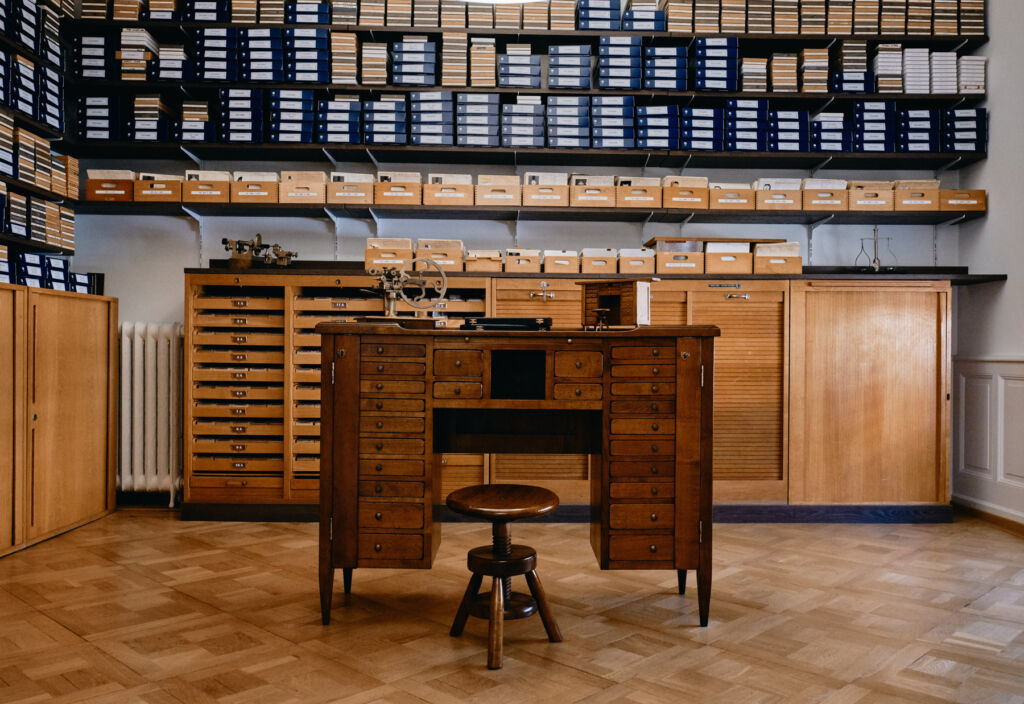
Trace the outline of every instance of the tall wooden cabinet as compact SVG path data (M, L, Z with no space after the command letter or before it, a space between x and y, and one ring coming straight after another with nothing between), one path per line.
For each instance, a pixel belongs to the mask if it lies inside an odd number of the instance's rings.
M0 285L0 329L5 331L0 352L0 444L3 448L0 458L0 520L4 521L0 541L0 553L23 547L98 517L114 509L115 489L117 408L117 301L111 298Z

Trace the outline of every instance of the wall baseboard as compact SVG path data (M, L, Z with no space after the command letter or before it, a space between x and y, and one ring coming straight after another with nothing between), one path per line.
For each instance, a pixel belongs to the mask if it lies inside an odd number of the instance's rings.
M992 513L958 501L954 501L954 511L958 514L962 514L983 520L992 524L1002 529L1019 536L1024 537L1024 522L1019 522L998 514Z

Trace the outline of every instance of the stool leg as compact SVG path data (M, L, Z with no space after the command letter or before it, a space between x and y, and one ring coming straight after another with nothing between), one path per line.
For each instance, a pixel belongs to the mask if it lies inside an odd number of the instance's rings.
M531 570L525 574L528 585L532 595L537 604L539 613L543 624L548 635L550 642L562 642L562 637L560 631L550 610L543 587L535 570Z
M501 579L494 577L492 583L490 605L488 659L487 669L500 669L502 664L503 621L504 601L504 593Z
M461 636L470 612L470 606L478 593L482 580L482 575L474 573L471 577L463 598L458 609L452 626L450 630L450 636L455 637Z

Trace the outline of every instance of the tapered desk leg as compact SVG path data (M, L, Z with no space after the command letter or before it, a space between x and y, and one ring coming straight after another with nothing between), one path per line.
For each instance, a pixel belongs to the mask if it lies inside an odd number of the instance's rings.
M344 593L347 595L351 593L351 586L352 582L353 568L343 568L343 577Z
M687 570L677 570L678 588L678 593L685 596L686 588Z
M698 601L700 624L703 628L708 625L711 587L711 569L709 564L707 567L703 567L697 570Z
M329 624L332 601L334 578L334 569L330 565L326 565L321 562L319 569L319 582L322 624L325 625Z
M502 665L504 598L503 586L501 578L492 578L492 585L490 605L488 659L487 669L500 669Z

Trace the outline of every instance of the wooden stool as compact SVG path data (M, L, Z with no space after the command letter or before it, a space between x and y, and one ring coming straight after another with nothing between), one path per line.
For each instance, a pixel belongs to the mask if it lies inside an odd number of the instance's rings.
M511 544L508 525L510 521L546 514L556 508L559 502L557 495L546 489L533 486L509 484L471 485L453 492L447 498L448 507L461 514L492 521L493 545L477 547L468 552L467 564L472 575L450 631L452 637L460 636L469 615L489 619L488 669L502 668L503 619L520 619L539 612L550 642L561 642L562 637L550 610L536 570L536 551L528 546ZM532 596L511 592L511 576L524 575ZM478 593L484 575L492 578L491 593Z

